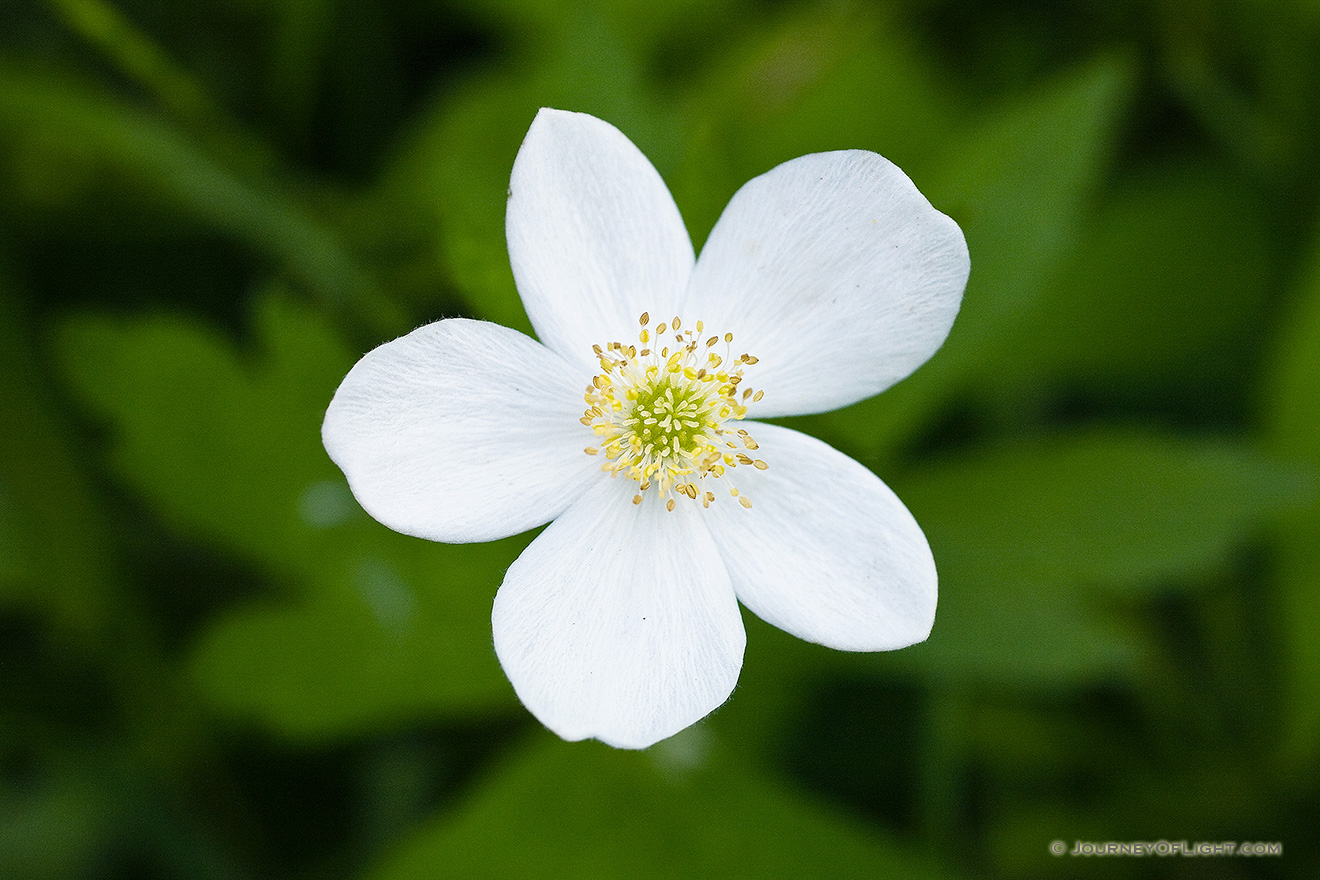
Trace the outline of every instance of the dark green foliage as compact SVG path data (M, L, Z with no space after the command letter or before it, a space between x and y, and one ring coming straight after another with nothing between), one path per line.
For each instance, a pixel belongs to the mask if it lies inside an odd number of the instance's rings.
M1316 877L1315 814L1320 794L1320 5L1307 0L1090 4L928 0L883 4L749 0L620 2L0 0L0 878L56 878L809 877ZM967 234L973 269L961 316L937 357L891 391L843 410L789 421L860 459L894 486L928 534L941 575L940 610L929 642L894 654L848 655L800 642L750 617L746 666L734 698L701 724L641 754L554 740L522 711L491 650L490 600L529 535L485 545L442 546L394 534L363 514L319 443L320 420L337 384L362 351L430 319L467 314L530 331L508 268L502 220L511 163L537 107L591 111L628 133L664 174L699 246L730 196L746 179L807 151L865 147L891 157ZM1078 858L1049 855L1051 840L1282 841L1282 858Z

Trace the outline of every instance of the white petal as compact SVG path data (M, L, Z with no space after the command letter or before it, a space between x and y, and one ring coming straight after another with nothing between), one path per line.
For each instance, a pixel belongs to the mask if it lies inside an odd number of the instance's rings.
M492 323L451 318L427 325L368 353L349 372L331 402L321 431L326 450L346 475L356 498L374 518L397 531L445 543L483 541L515 534L547 522L565 509L599 471L599 461L583 451L595 438L578 420L585 406L581 394L589 376L523 334Z
M617 747L643 748L682 730L718 707L731 694L741 667L745 638L737 603L728 577L694 504L667 512L651 492L641 506L630 503L635 486L631 480L602 478L537 538L511 566L494 602L493 625L496 654L522 702L544 725L568 741L594 737Z
M958 311L969 270L967 247L957 223L935 210L902 171L882 157L864 150L811 154L789 161L748 182L736 193L713 230L697 261L682 316L702 320L715 332L733 332L735 353L750 352L761 361L745 375L749 386L765 390L765 399L753 408L757 417L826 411L872 396L910 374L941 346Z
M805 640L842 650L873 651L899 648L924 640L931 630L936 606L936 572L928 543L913 517L890 489L868 469L824 443L796 431L764 423L747 423L747 430L760 446L753 454L770 465L765 472L740 465L718 480L707 480L708 486L726 483L740 489L754 504L745 510L723 491L707 511L708 523L740 600L762 619Z
M566 358L594 365L592 346L617 341L626 345L636 341L639 315L649 310L654 324L671 319L687 285L694 261L693 249L678 210L664 182L645 156L616 128L587 114L541 109L521 146L513 168L506 217L506 231L513 274L524 306L540 340Z

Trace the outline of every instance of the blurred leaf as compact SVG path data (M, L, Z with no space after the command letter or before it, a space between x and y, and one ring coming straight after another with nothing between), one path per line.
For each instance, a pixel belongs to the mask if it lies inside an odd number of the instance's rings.
M979 583L975 574L959 576L958 564L936 551L941 571L940 607L930 640L869 664L886 675L907 670L944 684L963 685L1003 684L1015 689L1062 688L1134 673L1142 649L1135 632L1073 587L1039 581L1018 581L1005 587L1000 582Z
M945 346L931 361L886 394L810 420L866 458L884 454L929 415L934 407L993 368L998 359L1014 357L1015 328L1033 313L1049 283L1070 256L1094 189L1102 172L1131 89L1131 66L1113 58L1103 58L1058 78L1033 93L987 115L987 122L967 134L951 150L924 190L936 207L952 216L964 229L971 256L971 275L961 311Z
M459 0L454 4L503 28L517 31L521 40L544 40L548 32L590 30L600 21L637 49L650 50L654 41L671 35L674 30L698 27L706 22L704 17L713 17L738 4L732 0L654 0L643 5L627 0Z
M972 273L963 307L937 372L955 372L964 377L985 367L985 355L1010 349L1005 332L1031 312L1066 258L1070 257L1131 93L1132 65L1114 57L1103 57L1049 83L1011 105L989 115L989 122L960 142L929 189L933 203L962 223L972 257Z
M180 686L176 662L162 650L154 616L120 571L125 558L113 541L118 534L103 498L93 480L100 473L59 406L63 401L37 342L47 336L0 280L0 470L0 613L4 650L0 694L0 876L29 878L80 877L96 872L123 832L127 811L115 784L121 759L115 752L125 743L143 775L168 772L209 747L195 720L191 690Z
M1051 441L1016 446L930 466L899 481L902 493L924 527L950 541L943 550L954 559L973 558L975 569L998 578L1045 577L1126 590L1146 588L1168 579L1207 574L1224 566L1242 539L1258 532L1280 513L1312 497L1297 473L1238 441L1181 438L1110 428Z
M219 541L273 566L313 567L328 541L305 521L298 504L309 487L336 479L337 472L320 447L319 423L334 389L353 363L352 353L321 321L284 299L264 298L255 316L262 351L259 357L244 356L222 335L195 320L173 315L122 318L79 316L66 323L58 343L64 366L77 391L117 428L113 451L118 471L152 499L153 504L173 525L190 534Z
M1292 309L1280 323L1281 337L1277 342L1270 374L1270 383L1265 395L1273 444L1280 452L1302 459L1320 460L1320 394L1316 393L1320 369L1320 246L1299 286Z
M98 861L114 823L104 794L92 780L81 778L66 771L24 790L8 786L0 790L0 876L38 880L88 876L88 870Z
M1226 565L1240 542L1264 529L1268 521L1310 496L1297 474L1238 442L1171 438L1111 429L947 461L904 476L895 486L929 537L941 577L940 607L930 641L898 654L898 661L943 677L1043 684L1088 678L1127 668L1138 650L1133 633L1108 615L1096 599L1104 593L1131 596L1210 573Z
M515 708L516 700L497 663L491 646L490 605L504 569L522 545L519 541L467 546L427 545L417 539L381 535L372 543L395 550L391 557L372 556L364 549L336 554L333 562L344 569L325 573L316 594L299 603L259 604L241 609L217 622L196 644L191 662L195 676L206 696L233 715L257 720L289 736L308 738L343 736L434 716L453 718ZM417 546L391 547L403 540Z
M568 744L540 739L534 746L504 762L464 805L420 832L367 877L373 880L409 880L413 878L561 876L580 878L662 878L708 876L725 878L878 877L929 878L951 876L912 852L775 783L740 762L711 754L700 726L642 753L615 751L594 743Z
M291 733L328 734L436 709L461 712L510 704L513 698L490 650L490 599L519 542L446 547L394 534L365 517L320 445L320 421L336 386L353 363L353 355L314 314L280 296L261 298L255 320L260 354L243 354L212 330L184 318L161 316L134 319L80 318L70 321L60 340L64 365L76 389L113 426L115 468L174 528L259 562L302 596L287 604L244 609L207 632L196 651L195 669L206 692L224 707Z
M338 11L336 0L289 0L275 5L258 1L252 4L256 13L269 17L273 44L271 72L265 83L271 105L277 109L287 128L303 129L315 109L318 88L328 42Z
M1284 676L1287 697L1285 746L1288 760L1312 768L1320 759L1320 640L1316 639L1315 624L1320 618L1320 503L1316 503L1289 520L1280 533L1278 564L1281 606L1279 616L1285 665ZM1310 464L1313 474L1320 474L1320 341L1320 252L1318 248L1298 289L1298 298L1277 345L1266 396L1267 416L1273 447L1282 454Z
M0 481L0 595L7 598L15 588L20 579L33 570L30 549L33 542L20 513L18 505L4 481Z
M204 129L217 124L229 125L228 115L216 104L199 84L114 5L100 0L46 0L68 27L99 51L128 77L149 91L161 104L175 115Z
M42 148L25 153L32 161L43 161L59 169L70 154L115 176L122 175L193 217L237 237L287 269L293 279L311 289L332 309L350 313L384 335L401 327L405 323L329 229L270 181L236 171L166 124L121 101L68 82L9 69L0 69L0 131L8 129ZM56 170L36 168L31 173L39 178L64 179Z
M62 624L87 633L101 627L108 612L111 591L107 587L113 571L110 547L102 516L66 424L58 413L48 376L43 373L33 341L35 327L4 280L0 278L0 424L6 426L0 432L0 601L20 600L50 613Z
M1014 357L1005 359L999 381L1045 375L1108 381L1148 382L1157 377L1235 380L1247 373L1266 318L1273 271L1262 207L1256 193L1245 191L1229 173L1209 165L1185 163L1161 168L1119 187L1104 205L1085 244L1046 298L1037 314L1015 329Z

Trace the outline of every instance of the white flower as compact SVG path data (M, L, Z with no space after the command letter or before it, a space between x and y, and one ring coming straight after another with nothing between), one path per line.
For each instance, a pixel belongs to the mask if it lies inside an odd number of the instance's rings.
M643 748L697 721L728 698L740 673L745 641L738 601L763 619L803 639L851 652L897 649L926 639L934 619L937 574L925 536L896 495L869 470L818 440L782 427L743 419L828 411L874 395L908 375L941 346L958 311L970 264L959 226L934 209L896 165L868 151L803 155L748 182L731 200L697 260L676 205L656 170L622 133L590 115L542 109L513 164L506 233L517 287L541 343L500 325L465 319L440 320L373 350L350 371L332 400L323 427L323 442L367 512L394 530L439 542L485 542L551 522L511 566L493 603L495 652L521 700L545 725L567 740L594 737L619 747Z

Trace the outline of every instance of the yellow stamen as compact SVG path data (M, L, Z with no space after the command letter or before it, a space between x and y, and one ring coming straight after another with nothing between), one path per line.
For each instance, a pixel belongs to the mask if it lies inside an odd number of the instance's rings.
M703 322L695 322L695 330L684 330L681 316L675 315L671 323L654 327L655 339L671 329L672 344L659 350L616 342L592 347L602 367L583 396L588 406L581 421L603 440L600 447L586 446L585 453L605 457L601 470L616 478L621 474L639 483L633 502L637 505L654 484L668 511L676 508L678 497L700 502L706 508L717 495L705 488L705 481L723 478L740 464L763 469L769 466L742 453L721 451L758 448L746 430L734 426L748 411L736 396L744 379L743 366L757 361L746 353L719 370L729 357L706 351L722 338L712 334L702 346ZM648 312L640 315L638 339L645 347L652 337ZM760 393L749 388L742 391L741 400L760 399ZM746 507L751 505L734 488L730 491ZM732 333L723 334L724 341L732 342Z

